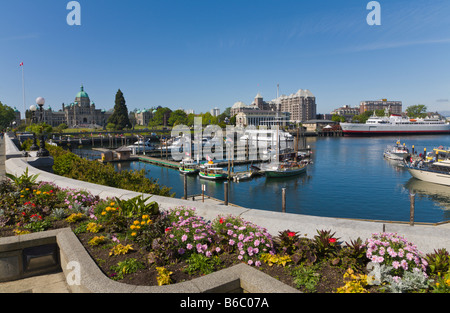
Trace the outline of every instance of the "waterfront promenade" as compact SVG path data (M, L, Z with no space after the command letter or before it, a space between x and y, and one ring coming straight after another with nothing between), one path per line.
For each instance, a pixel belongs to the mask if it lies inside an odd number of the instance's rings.
M186 200L157 196L153 196L152 200L158 202L163 210L183 205L189 207L195 207L198 214L208 220L212 220L220 214L233 214L267 229L274 236L284 230L298 231L302 236L313 237L317 230L331 230L343 242L358 238L367 239L372 233L387 232L395 232L405 237L411 242L417 245L419 249L424 253L432 252L436 249L443 248L450 250L450 224L443 224L438 226L424 225L409 226L408 224L379 222L322 217L267 211L241 207L219 205L212 203L194 202ZM9 137L5 137L5 141L1 143L1 150L6 149L4 156L5 171L15 175L20 175L28 168L30 174L39 174L39 180L52 182L64 188L73 188L84 189L103 198L116 196L123 199L128 199L140 194L139 193L73 180L45 172L31 166L28 162L31 158L23 158ZM13 284L25 285L25 282L18 281ZM11 283L2 283L0 287L0 291L4 292L1 287ZM14 289L9 289L12 293Z

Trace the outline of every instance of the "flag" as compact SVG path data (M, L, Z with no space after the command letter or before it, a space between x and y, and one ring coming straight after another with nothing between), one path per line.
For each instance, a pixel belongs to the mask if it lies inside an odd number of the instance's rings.
M19 66L23 66L23 62L21 62Z

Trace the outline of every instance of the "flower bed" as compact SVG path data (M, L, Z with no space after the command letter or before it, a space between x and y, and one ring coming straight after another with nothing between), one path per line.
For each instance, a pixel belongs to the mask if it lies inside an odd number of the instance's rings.
M198 216L194 208L178 207L161 212L157 203L148 198L137 197L129 200L101 199L83 191L60 188L51 183L35 181L37 177L30 177L26 174L0 184L0 236L10 236L70 226L93 259L108 277L128 284L145 285L157 285L172 284L192 279L243 262L260 270L304 292L446 292L450 291L449 256L445 249L440 249L430 254L424 255L412 244L398 234L386 233L375 234L364 241L358 238L349 242L343 242L330 230L319 230L313 238L302 237L298 232L287 230L273 236L260 226L232 215L220 216L209 222Z

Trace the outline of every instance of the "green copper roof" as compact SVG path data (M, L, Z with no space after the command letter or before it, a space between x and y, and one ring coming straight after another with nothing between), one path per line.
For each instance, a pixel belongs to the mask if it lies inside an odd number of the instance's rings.
M81 90L76 96L76 98L89 98L88 94L84 91L84 88L85 87L81 86Z

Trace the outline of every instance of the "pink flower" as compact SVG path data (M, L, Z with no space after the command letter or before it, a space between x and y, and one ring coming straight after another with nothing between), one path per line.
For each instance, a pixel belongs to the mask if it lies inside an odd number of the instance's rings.
M185 242L187 239L188 238L187 235L184 234L181 238L182 242Z

